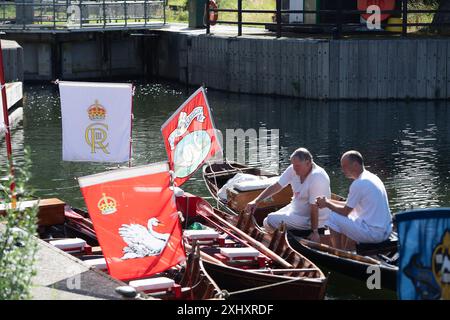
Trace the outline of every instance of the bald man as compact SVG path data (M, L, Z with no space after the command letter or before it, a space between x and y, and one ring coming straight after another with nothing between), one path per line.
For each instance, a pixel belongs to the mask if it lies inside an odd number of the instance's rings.
M344 153L341 159L341 165L344 175L348 178L354 180L350 187L347 202L332 200L327 197L318 197L316 202L319 208L328 208L332 211L329 216L329 220L325 223L330 229L332 245L337 248L344 249L354 249L355 243L378 243L388 239L392 229L392 218L389 206L387 194L383 183L376 175L365 169L363 157L359 152L353 150Z

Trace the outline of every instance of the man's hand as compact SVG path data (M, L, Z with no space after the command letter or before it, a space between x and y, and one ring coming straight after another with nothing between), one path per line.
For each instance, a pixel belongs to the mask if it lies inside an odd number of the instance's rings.
M317 230L316 230L312 232L308 238L310 240L315 242L320 243L320 236Z
M328 201L326 197L324 196L322 197L317 197L316 200L316 204L319 208L320 209L326 208L327 207L327 203Z
M249 213L254 214L255 211L257 207L257 203L254 199L253 201L249 202L246 207L245 211Z

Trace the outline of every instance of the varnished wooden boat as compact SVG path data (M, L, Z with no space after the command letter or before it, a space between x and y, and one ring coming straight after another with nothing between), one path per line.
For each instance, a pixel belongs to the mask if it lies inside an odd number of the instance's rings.
M213 255L220 249L212 246L202 246L202 260L199 265L204 269L204 273L215 286L208 285L209 291L196 290L194 297L203 292L209 292L213 286L214 297L233 299L323 299L325 294L327 279L319 269L306 259L289 249L285 242L280 242L277 246L277 250L287 257L286 265L291 265L290 269L281 270L283 266L273 264L271 273L268 273L269 269L260 268L252 271L245 268L255 268L254 263L241 263L239 267L224 264L216 260ZM65 231L73 236L82 237L93 246L98 245L93 227L88 214L84 211L66 206L66 216ZM177 204L179 208L191 222L200 222L210 225L216 222L220 228L219 213L209 222L198 214L198 203L200 202L212 209L206 201L198 197L186 193L185 196L177 198ZM238 246L242 248L246 245L243 241L239 241L238 237L234 237ZM208 281L201 281L195 288L205 286ZM229 294L218 294L218 288L226 290ZM227 214L222 214L222 218L227 218ZM223 231L227 226L222 226Z
M21 100L22 94L17 95L17 88L20 88L19 92L22 92L22 86L23 86L21 82L12 82L10 83L6 83L6 87L8 102L8 108L7 108L9 123L10 128L13 129L17 127L19 123L23 120L23 104ZM0 140L3 139L4 135L0 133ZM1 106L0 108L0 112L4 112ZM1 100L0 103L1 105Z
M166 300L194 300L217 299L223 299L222 295L222 291L206 271L202 261L200 259L200 252L197 250L190 253L184 265L175 267L158 274L151 277L167 277L173 279L181 288L181 293L178 297L171 292L162 291L149 294L140 293L144 299L147 297ZM73 254L82 260L102 257L101 252L92 223L87 212L77 209L73 209L66 205L65 208L65 221L64 225L46 225L45 231L41 231L41 237L47 238L43 240L49 241L61 238L72 238L77 237L85 240L88 246L92 247L89 251L82 254Z
M213 208L204 199L185 193L185 195L177 198L177 206L184 215L189 223L198 222L223 233L227 233L229 241L225 246L232 247L241 247L250 246L260 251L262 255L266 256L272 264L270 268L263 266L242 265L238 267L217 261L214 257L220 250L219 246L206 245L199 247L203 254L205 268L221 288L230 292L229 299L323 299L326 291L327 279L320 269L309 260L291 248L286 240L286 233L281 231L269 239L266 233L257 226L251 217L242 215L240 219Z
M332 247L328 234L321 235L321 244L312 242L304 238L308 233L291 230L287 232L287 239L292 248L324 268L342 273L365 282L374 271L373 267L377 267L381 275L381 287L387 289L396 290L396 279L398 268L395 264L398 258L395 232L390 240L378 245L358 245L356 252L341 250ZM218 191L232 178L238 173L246 173L258 176L272 177L276 175L257 168L253 168L237 163L229 162L208 164L203 167L203 178L208 189L215 201L229 213L233 216L239 216L244 212L246 204L261 193L263 189L241 192L232 188L228 193L230 201L223 201L218 196ZM292 191L286 190L287 186L278 196L263 202L255 212L254 217L258 225L262 226L263 219L270 213L282 208L291 201ZM332 194L333 199L343 200L343 198ZM367 272L372 269L371 273Z

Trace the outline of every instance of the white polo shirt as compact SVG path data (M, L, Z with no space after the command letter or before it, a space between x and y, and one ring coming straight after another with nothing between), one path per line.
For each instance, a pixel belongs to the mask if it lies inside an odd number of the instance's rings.
M322 196L331 197L330 180L328 175L325 170L313 162L313 166L312 170L303 182L301 184L300 177L295 172L292 165L287 168L280 177L278 182L283 188L290 184L293 190L292 207L293 213L304 216L310 217L311 213L310 205L317 203L316 202L316 198ZM330 211L327 207L323 209L319 209L319 227L323 227L325 222L328 218Z
M365 169L358 178L353 181L350 187L348 198L346 204L349 207L354 209L349 216L350 219L355 220L363 220L369 227L377 229L381 231L389 231L391 227L392 218L389 206L387 194L383 182L374 174Z

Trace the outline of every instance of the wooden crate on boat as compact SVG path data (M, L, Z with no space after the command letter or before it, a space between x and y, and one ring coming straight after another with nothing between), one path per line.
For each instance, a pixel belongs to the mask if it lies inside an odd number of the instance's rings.
M264 189L261 189L249 191L239 191L234 188L227 189L228 206L235 211L240 213L245 211L246 205L251 201L255 199ZM289 204L293 195L291 186L287 186L278 193L266 199L259 204L258 208L266 208L283 206Z
M55 198L51 198L49 199L45 199L39 200L38 223L39 226L49 226L53 225L64 224L65 218L64 211L65 203L59 199ZM38 200L31 200L29 201L19 201L17 204L19 210L24 210L28 208L32 207L38 203ZM6 215L6 207L4 204L0 204L0 215Z

